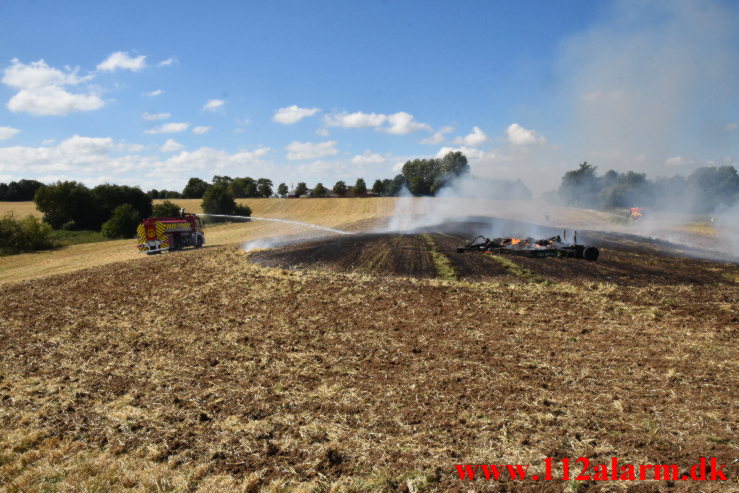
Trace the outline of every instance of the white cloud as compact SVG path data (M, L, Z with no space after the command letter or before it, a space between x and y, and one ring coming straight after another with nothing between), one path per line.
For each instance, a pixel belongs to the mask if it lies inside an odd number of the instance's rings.
M301 108L296 105L292 105L287 107L281 108L275 111L273 118L273 121L284 124L289 125L296 123L304 118L312 116L321 110L318 108Z
M404 135L419 130L432 130L429 125L415 121L413 115L403 112L399 112L394 114L388 115L387 120L388 118L389 127L381 130L391 134Z
M158 63L158 66L162 67L169 66L173 65L177 60L175 57L171 57Z
M674 156L676 157L671 157L665 160L664 164L667 166L674 167L681 166L692 163L693 162L681 156Z
M436 156L437 158L441 158L450 152L462 152L470 160L476 159L477 160L492 156L493 154L492 152L488 153L476 148L464 146L456 147L445 146L441 148L438 152Z
M391 156L390 152L383 156L383 155L373 153L369 150L365 150L363 154L355 155L351 160L352 163L361 165L366 164L378 164L387 161Z
M11 138L20 132L20 130L11 127L5 126L0 126L0 141L3 140L7 140Z
M204 134L208 133L211 129L211 127L209 126L197 126L192 129L193 134Z
M58 147L62 151L74 155L84 156L89 155L99 155L104 154L115 149L114 141L111 137L104 138L82 137L84 136L75 135L60 143Z
M160 126L145 131L145 133L150 134L177 133L185 131L189 127L188 123L173 123L167 123Z
M48 146L53 145L56 141L56 139L46 139L42 141L42 145L44 146Z
M141 70L146 67L146 56L142 55L135 57L128 56L128 52L119 51L113 53L104 61L97 65L97 70L111 72L121 69L130 70L136 72Z
M739 129L739 125L738 124L734 122L730 122L725 125L725 129L728 131L732 131L737 130L738 127Z
M144 112L141 116L142 119L149 121L153 121L166 119L172 116L170 113L149 114L148 112Z
M206 111L215 111L221 108L222 108L226 101L217 99L211 99L206 102L202 109Z
M433 136L423 139L418 143L428 145L438 145L444 142L446 139L444 135L454 130L454 126L444 126L437 132L433 134Z
M328 130L324 128L320 128L316 130L315 133L320 136L325 137L329 136L330 134Z
M91 78L90 76L84 77L80 77L77 75L79 68L69 69L65 72L51 67L42 59L28 64L24 64L17 59L13 59L10 66L4 70L2 81L5 84L18 89L36 89L51 86L55 86L76 85Z
M326 125L331 127L354 128L362 128L377 127L383 124L386 120L387 116L383 114L357 112L349 114L345 112L343 113L327 115L323 118Z
M285 147L289 151L287 154L287 159L292 160L296 160L313 159L325 156L334 155L338 153L335 141L328 141L319 143L303 142L294 141Z
M506 133L509 143L514 146L521 146L533 144L541 144L546 143L546 139L532 130L527 129L514 122L506 129Z
M437 145L442 143L446 140L445 139L444 135L440 132L436 132L430 137L421 140L419 143L427 145Z
M331 127L354 128L374 128L377 130L393 134L404 135L419 130L432 130L429 125L415 121L413 115L405 112L399 112L392 114L365 113L360 111L353 113L341 113L326 115L324 119L325 125Z
M162 94L164 91L160 89L156 89L158 90L149 91L151 92L142 93L142 95L150 97L154 97Z
M97 110L105 104L98 96L91 94L87 95L70 93L61 88L53 86L43 88L30 90L21 90L7 103L8 109L14 112L26 112L37 116L52 115L62 116L75 111L88 111Z
M459 145L463 145L475 147L480 145L487 141L487 136L478 126L474 126L471 133L463 137L459 137L455 139L454 143Z
M78 180L90 185L107 182L136 185L144 187L177 189L182 187L188 176L211 176L215 174L272 176L278 172L277 168L263 158L271 149L263 147L250 151L231 153L221 150L204 147L191 151L183 150L163 161L157 153L153 155L125 154L133 149L140 149L141 146L118 142L106 137L86 137L75 135L54 146L44 147L0 147L0 177L5 177L5 181L31 177L47 182L59 180Z
M261 159L270 151L270 147L261 147L251 151L240 151L232 154L222 150L206 147L202 147L192 151L182 151L164 161L156 161L149 166L153 169L148 176L155 179L159 182L173 181L184 185L182 176L184 170L186 176L191 176L219 174L229 174L236 177L240 173L253 176L262 174L267 176L275 170L270 164Z
M160 149L163 152L176 152L184 149L184 146L175 140L170 138L165 143Z
M67 91L65 86L74 85L90 80L91 76L81 77L77 75L78 69L66 69L66 72L48 66L44 60L24 64L17 59L13 59L10 66L3 71L2 83L19 90L7 103L7 108L14 112L25 112L35 115L65 115L74 111L87 111L99 109L105 103L96 95L91 93L85 94L75 94Z

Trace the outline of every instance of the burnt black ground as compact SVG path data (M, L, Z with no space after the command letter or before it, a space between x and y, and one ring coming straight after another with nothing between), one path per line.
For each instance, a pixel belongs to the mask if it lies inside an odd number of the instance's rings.
M252 261L262 265L292 269L314 268L334 271L371 273L388 276L436 277L436 270L430 254L431 248L426 238L431 238L435 250L446 256L460 279L509 281L514 277L510 270L490 256L479 252L456 253L456 248L465 244L479 234L490 237L525 235L524 231L535 231L541 238L564 233L559 229L535 226L508 220L480 219L452 222L410 233L367 233L310 241L254 252L251 256ZM532 272L537 278L557 282L607 282L627 286L721 283L732 285L739 275L739 265L734 262L699 259L697 255L709 256L712 252L705 252L659 240L632 235L591 231L578 232L578 243L599 247L601 254L597 262L566 258L531 258L512 256L506 258ZM568 231L568 240L572 241L574 232Z

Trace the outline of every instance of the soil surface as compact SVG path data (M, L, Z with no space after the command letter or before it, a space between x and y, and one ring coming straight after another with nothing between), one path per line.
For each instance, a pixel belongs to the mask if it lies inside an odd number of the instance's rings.
M681 257L648 241L592 235L586 238L602 248L600 260L498 258L480 253L456 254L455 247L474 236L459 224L462 231L430 229L411 235L385 234L346 236L246 254L242 249L219 247L155 256L0 286L0 491L330 491L345 492L528 491L730 491L737 478L739 383L739 291L736 265ZM561 459L584 457L599 464L674 464L684 473L702 457L716 457L731 482L655 481L460 481L456 464L530 464L529 474L543 475L546 457L553 458L555 478L562 476ZM462 282L438 280L439 264L451 265Z
M358 234L298 243L251 253L251 259L261 265L294 269L314 268L342 272L372 273L382 275L426 278L438 275L430 252L435 250L447 258L460 280L509 280L514 276L510 269L493 256L480 252L457 253L457 247L463 246L479 234L487 236L515 236L517 230L526 230L526 226L510 221L480 221L452 223L405 234L390 233ZM712 252L702 252L657 240L630 235L588 231L579 234L578 243L599 247L600 258L593 262L579 259L554 257L532 258L510 255L502 256L530 272L532 277L553 282L606 282L624 286L637 286L681 284L699 285L707 283L734 284L739 277L739 264L733 262L699 259L697 255L709 256ZM561 231L539 228L542 237L561 235Z

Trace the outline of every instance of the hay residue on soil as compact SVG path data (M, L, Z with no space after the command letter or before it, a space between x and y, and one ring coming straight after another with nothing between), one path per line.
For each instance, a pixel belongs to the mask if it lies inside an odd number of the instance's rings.
M521 281L483 254L453 254L458 239L433 233L434 245L449 258L461 279L485 278L493 282L439 282L425 242L417 235L356 236L277 250L263 259L311 259L332 269L287 270L256 265L245 252L223 247L152 257L0 286L0 483L8 491L282 491L301 487L306 491L425 491L476 490L563 491L563 482L460 483L454 464L531 464L528 474L543 474L543 458L588 457L594 465L617 457L622 464L677 464L686 469L701 457L717 457L729 477L736 478L739 338L739 288L707 264L604 249L601 261L515 259L543 277L578 281L546 284ZM684 491L697 485L678 481L671 490ZM727 484L701 483L701 488L719 490ZM618 488L645 486L623 482ZM375 275L385 272L409 277Z

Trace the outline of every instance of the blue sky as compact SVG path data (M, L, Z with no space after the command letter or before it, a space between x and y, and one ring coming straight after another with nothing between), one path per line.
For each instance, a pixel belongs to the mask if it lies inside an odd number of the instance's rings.
M30 177L46 181L73 179L92 185L105 181L179 190L190 176L264 176L289 183L383 178L393 176L405 160L462 149L470 159L475 175L522 179L537 192L557 187L561 174L585 159L604 169L638 169L657 176L684 173L704 164L734 164L739 151L737 7L733 2L548 1L534 2L82 2L37 1L0 3L0 102L0 182Z

